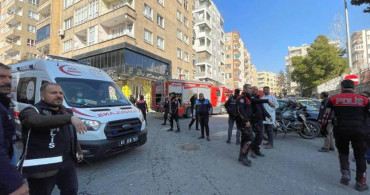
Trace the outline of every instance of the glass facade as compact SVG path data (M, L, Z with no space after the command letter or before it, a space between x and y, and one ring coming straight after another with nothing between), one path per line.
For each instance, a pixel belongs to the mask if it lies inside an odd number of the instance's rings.
M81 59L85 61L91 65L91 66L103 69L108 69L116 67L120 67L121 73L128 75L147 76L151 75L152 76L163 76L168 75L169 71L169 64L155 59L141 54L128 49L120 49L96 55Z
M47 25L37 30L37 37L36 42L39 42L46 39L50 37L50 25Z

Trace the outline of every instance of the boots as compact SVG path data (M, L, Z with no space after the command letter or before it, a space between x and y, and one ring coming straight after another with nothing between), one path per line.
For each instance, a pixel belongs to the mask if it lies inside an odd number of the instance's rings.
M244 154L242 153L242 149L241 149L238 160L244 164L246 166L250 167L252 162L248 159L248 153Z
M178 121L177 123L177 130L174 132L180 132L180 126Z
M355 187L355 188L357 191L361 191L368 190L369 189L368 185L364 182L356 182Z
M341 170L342 176L340 180L340 183L344 185L349 185L349 183L351 179L350 175L350 171L348 170Z

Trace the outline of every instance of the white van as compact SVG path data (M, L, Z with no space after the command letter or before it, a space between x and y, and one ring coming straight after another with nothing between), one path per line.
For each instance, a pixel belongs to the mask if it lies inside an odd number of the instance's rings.
M146 123L140 110L131 104L111 78L103 70L82 64L74 60L55 56L49 56L50 59L41 59L24 62L12 65L12 99L15 105L14 112L16 118L17 128L17 134L20 135L20 126L18 118L20 112L25 108L40 101L40 86L46 82L58 83L62 88L64 92L64 100L63 105L68 108L72 109L74 115L83 120L88 128L88 132L82 135L78 135L78 139L83 151L84 157L89 158L98 158L118 153L145 144L147 139L147 134Z

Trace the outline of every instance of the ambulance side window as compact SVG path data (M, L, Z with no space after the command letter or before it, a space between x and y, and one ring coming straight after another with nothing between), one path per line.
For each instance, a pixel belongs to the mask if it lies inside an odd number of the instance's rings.
M35 102L36 83L36 78L34 77L30 77L26 78L23 78L19 79L17 90L17 102L19 102L29 104L34 104Z

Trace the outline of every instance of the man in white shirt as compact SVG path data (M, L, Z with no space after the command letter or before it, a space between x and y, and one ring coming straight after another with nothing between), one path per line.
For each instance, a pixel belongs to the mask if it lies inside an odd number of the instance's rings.
M263 104L263 105L266 110L270 115L272 119L273 120L270 120L266 118L263 122L265 130L266 132L267 130L268 138L268 142L263 144L265 145L265 149L269 149L273 148L273 124L275 124L276 119L276 115L275 110L280 107L279 106L278 102L275 96L270 94L270 88L267 86L266 85L263 89L263 97L260 99L267 99L271 101L272 101L275 106L273 107L269 106L269 104Z

